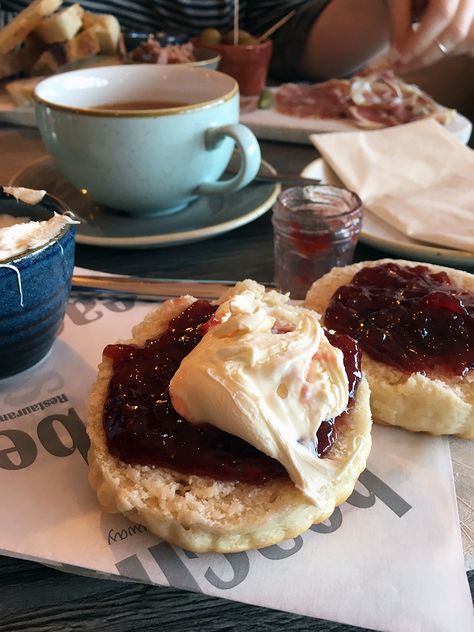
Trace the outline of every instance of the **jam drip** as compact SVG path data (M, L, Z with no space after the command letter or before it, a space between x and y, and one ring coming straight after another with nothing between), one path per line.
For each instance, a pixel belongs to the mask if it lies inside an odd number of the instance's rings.
M318 456L322 457L326 455L337 439L337 433L339 428L342 424L353 405L358 387L362 376L361 369L361 354L359 346L356 340L345 334L340 334L326 330L325 333L328 340L332 346L340 349L343 353L344 368L349 381L349 397L346 409L343 413L334 419L326 420L321 423L317 433L318 444L317 449Z
M325 323L327 327L354 337L360 342L363 350L374 359L408 372L442 372L461 376L474 367L474 294L453 287L449 276L444 272L434 272L425 266L402 267L392 262L378 266L364 268L355 275L350 284L341 287L336 291L326 312Z
M143 347L120 344L107 346L103 354L112 360L113 372L105 405L103 418L109 451L123 461L132 465L164 466L179 472L210 476L218 480L239 481L260 484L268 480L288 476L282 465L239 438L208 424L190 424L173 409L169 395L169 383L183 359L199 343L216 308L205 301L196 301L170 322L168 330L158 338L148 340ZM335 441L337 419L323 422L318 432L318 455L324 455ZM355 376L358 371L358 360L345 357L353 355L353 342L346 336L335 336L332 344L343 349L347 366Z

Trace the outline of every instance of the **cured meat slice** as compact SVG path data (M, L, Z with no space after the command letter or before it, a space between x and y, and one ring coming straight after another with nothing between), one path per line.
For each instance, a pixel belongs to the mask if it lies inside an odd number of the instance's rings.
M320 84L297 84L291 83L283 84L277 91L275 97L275 104L276 110L284 114L300 117L309 117L325 119L347 118L347 107L350 96L350 80L330 80Z
M171 44L163 45L157 40L150 37L147 41L139 44L130 54L130 58L133 62L138 63L173 64L195 61L193 50L193 44L189 42L182 44Z
M348 80L338 80L334 79L318 84L283 84L277 91L275 97L275 108L278 112L298 117L308 118L345 120L359 127L370 128L388 127L432 116L444 124L454 117L454 112L438 104L418 87L406 83L390 71L376 72L365 71Z

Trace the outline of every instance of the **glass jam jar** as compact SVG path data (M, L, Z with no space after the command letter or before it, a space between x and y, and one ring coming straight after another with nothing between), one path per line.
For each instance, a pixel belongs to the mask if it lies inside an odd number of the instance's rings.
M312 283L335 266L343 266L352 262L353 255L360 231L362 214L360 198L354 193L344 189L327 185L316 185L285 189L279 196L273 208L273 212L275 283L282 292L290 292L292 299L303 299Z

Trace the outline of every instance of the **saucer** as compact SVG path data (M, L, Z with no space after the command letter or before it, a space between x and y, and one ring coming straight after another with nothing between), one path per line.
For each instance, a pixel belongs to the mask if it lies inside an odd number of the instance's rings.
M265 213L274 203L280 190L280 185L254 182L241 190L230 194L202 196L182 210L170 215L140 218L119 213L95 203L89 196L78 191L57 171L53 158L46 156L32 162L15 175L10 181L10 185L20 186L36 189L43 189L66 203L81 221L77 228L76 241L81 244L110 247L142 248L173 246L205 239L230 231L251 222ZM275 173L275 169L268 163L262 160L260 170L262 174Z

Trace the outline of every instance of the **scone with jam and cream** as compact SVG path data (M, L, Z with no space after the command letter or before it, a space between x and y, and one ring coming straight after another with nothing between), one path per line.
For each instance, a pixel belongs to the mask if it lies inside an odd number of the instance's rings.
M350 494L369 454L371 421L368 386L360 371L358 345L349 337L325 332L313 310L289 304L288 297L251 281L243 281L227 292L216 305L187 296L164 303L133 330L132 341L106 346L90 401L88 430L91 441L89 479L106 511L121 512L166 540L192 551L232 552L267 546L304 532L312 524L325 520Z
M474 275L461 271L436 265L399 260L384 259L335 268L313 284L306 297L305 305L319 312L326 327L354 337L360 342L363 355L363 368L371 389L371 407L375 422L398 426L413 431L425 431L435 435L452 434L465 438L474 438Z

